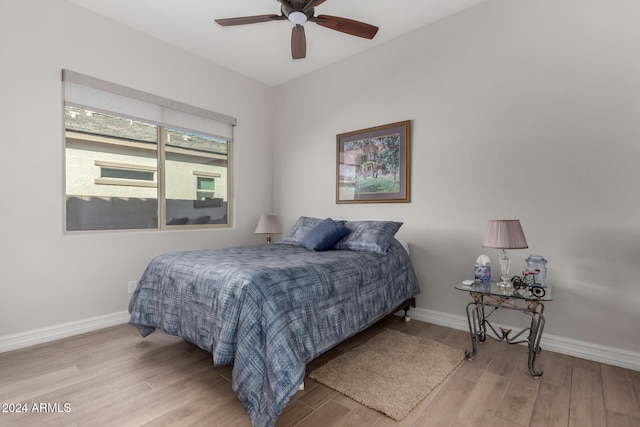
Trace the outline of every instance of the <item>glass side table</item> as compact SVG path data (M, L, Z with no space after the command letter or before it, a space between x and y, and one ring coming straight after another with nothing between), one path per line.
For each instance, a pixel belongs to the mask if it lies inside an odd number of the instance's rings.
M518 289L499 287L496 282L481 282L465 281L456 285L454 289L469 292L473 300L467 305L466 309L472 345L472 349L464 353L468 360L472 360L477 355L478 345L486 340L487 332L491 331L498 341L505 341L510 344L527 343L529 351L528 362L528 368L531 375L536 378L541 376L543 372L536 369L535 364L537 356L541 351L540 342L545 322L544 313L544 302L553 300L553 286L547 285L541 289L533 289L526 287ZM531 317L530 326L514 334L511 329L503 328L496 329L489 320L490 316L499 309L505 309L519 311Z

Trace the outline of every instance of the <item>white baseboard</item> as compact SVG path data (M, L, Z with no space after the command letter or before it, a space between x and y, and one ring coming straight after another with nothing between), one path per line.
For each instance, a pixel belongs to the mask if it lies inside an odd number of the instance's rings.
M0 336L0 353L18 349L59 339L105 328L122 324L127 323L129 319L129 315L128 311L124 311L57 325L46 327L9 335Z
M129 319L129 314L126 310L110 314L52 326L10 335L0 336L0 353L18 349L92 331L127 323ZM634 370L640 371L640 353L600 345L547 334L543 334L541 345L542 349ZM417 307L409 312L410 316L415 319L459 330L468 331L467 317L425 309ZM504 324L504 327L518 329Z
M630 351L576 340L568 338L551 335L543 333L541 341L541 347L546 350L620 367L628 369L640 371L640 353ZM448 313L439 312L417 307L409 312L411 317L418 320L468 332L469 328L466 316L452 315ZM504 327L516 330L519 328L504 325Z

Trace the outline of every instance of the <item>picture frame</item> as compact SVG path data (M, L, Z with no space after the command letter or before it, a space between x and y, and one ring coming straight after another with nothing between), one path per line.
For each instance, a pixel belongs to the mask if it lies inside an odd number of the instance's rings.
M336 204L359 203L410 203L410 174L411 120L388 124L344 133L336 135L337 156L336 167Z

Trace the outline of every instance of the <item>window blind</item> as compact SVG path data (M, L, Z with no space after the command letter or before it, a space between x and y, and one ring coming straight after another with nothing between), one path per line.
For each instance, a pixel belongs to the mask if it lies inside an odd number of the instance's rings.
M233 141L233 128L237 122L235 118L222 114L214 112L106 81L68 70L63 70L62 75L64 86L65 105L70 105L104 113L111 113L116 112L120 115L125 115L129 118L136 119L160 126L177 128L196 133L203 133L229 141Z

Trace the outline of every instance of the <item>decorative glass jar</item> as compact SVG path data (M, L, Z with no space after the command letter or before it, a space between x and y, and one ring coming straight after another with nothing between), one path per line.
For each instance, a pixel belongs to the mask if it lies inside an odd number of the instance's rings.
M532 272L539 271L535 275L535 282L543 286L546 286L546 278L547 272L546 263L548 262L543 256L537 255L531 255L525 260L527 265L525 270L528 272Z

